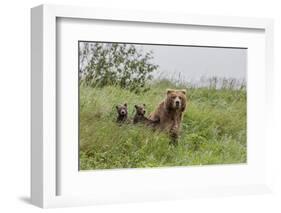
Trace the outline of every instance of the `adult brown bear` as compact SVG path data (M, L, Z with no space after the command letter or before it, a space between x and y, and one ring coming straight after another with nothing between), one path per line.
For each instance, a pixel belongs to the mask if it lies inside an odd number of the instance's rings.
M154 121L155 125L154 126L158 129L163 130L168 132L172 138L172 143L177 143L177 139L179 135L179 132L183 115L187 105L186 90L182 89L183 90L167 89L166 93L166 97L158 106L149 116L149 119Z

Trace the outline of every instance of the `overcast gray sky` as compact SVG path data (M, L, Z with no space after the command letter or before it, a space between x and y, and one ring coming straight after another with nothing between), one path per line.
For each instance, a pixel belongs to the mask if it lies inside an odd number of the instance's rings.
M213 77L224 78L233 78L238 80L247 82L247 49L229 48L204 47L178 46L156 45L145 45L135 44L136 48L145 52L153 50L153 63L159 65L158 70L153 73L154 78L165 78L187 82L191 83L198 86L203 85L207 82L208 84L208 79ZM79 44L83 46L83 43Z
M157 76L160 72L162 76L169 77L173 77L178 76L179 72L181 74L181 78L188 81L195 82L199 81L201 77L207 78L215 76L221 78L233 78L241 80L243 79L246 80L247 58L247 49L222 48L204 47L175 46L149 45L137 45L136 44L137 48L141 48L145 51L152 50L154 53L154 57L153 62L159 65L159 72L154 74Z

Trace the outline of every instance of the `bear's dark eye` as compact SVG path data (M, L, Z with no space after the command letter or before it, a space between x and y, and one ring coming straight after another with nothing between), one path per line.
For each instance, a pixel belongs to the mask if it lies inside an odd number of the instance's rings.
M182 99L181 95L180 97L179 95L179 99Z

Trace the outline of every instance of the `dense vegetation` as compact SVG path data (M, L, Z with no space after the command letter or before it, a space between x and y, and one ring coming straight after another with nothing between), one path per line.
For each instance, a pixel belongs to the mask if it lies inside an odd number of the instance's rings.
M80 170L98 169L121 168L158 167L216 164L245 163L247 158L246 151L246 91L244 85L240 88L235 88L226 82L223 87L217 88L213 85L200 88L190 87L186 84L179 84L166 80L161 80L151 83L150 88L147 92L137 93L123 88L118 85L110 85L102 87L94 87L81 84L80 87ZM159 132L154 132L148 127L141 125L125 124L121 126L116 123L116 105L127 102L129 106L129 116L132 117L134 112L133 106L136 104L146 103L148 115L165 96L165 90L168 88L186 88L188 92L189 104L182 123L182 128L179 140L178 146L169 145L169 138L165 133Z
M95 87L102 87L110 85L114 85L124 89L127 89L136 93L144 92L150 89L146 85L147 81L152 79L151 73L157 69L158 65L153 64L151 61L153 58L153 52L144 52L140 49L138 49L132 44L104 43L92 43L82 42L79 43L80 49L79 54L80 74L81 84L86 86Z

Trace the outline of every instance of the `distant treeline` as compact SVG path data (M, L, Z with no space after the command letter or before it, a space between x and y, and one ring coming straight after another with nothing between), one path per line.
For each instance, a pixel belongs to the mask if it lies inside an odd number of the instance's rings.
M246 90L247 84L246 80L244 79L228 78L212 77L206 78L208 77L202 77L198 80L197 81L191 80L193 81L186 80L182 78L176 78L170 77L172 78L165 78L163 77L156 80L156 79L151 82L154 83L154 81L164 81L171 82L179 87L190 88L200 88L217 89L221 89L240 90Z

